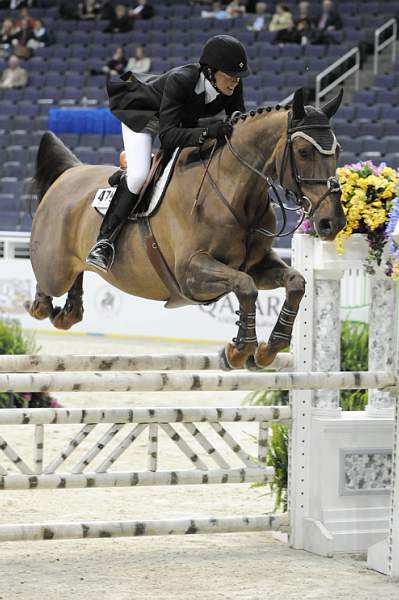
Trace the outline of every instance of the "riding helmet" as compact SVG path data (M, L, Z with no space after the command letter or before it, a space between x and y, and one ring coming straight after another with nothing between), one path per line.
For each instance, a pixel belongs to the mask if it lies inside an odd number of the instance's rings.
M234 37L229 35L217 35L210 38L206 43L204 47L199 61L201 65L206 65L216 70L220 70L228 75L241 78L250 75L246 52L242 43Z

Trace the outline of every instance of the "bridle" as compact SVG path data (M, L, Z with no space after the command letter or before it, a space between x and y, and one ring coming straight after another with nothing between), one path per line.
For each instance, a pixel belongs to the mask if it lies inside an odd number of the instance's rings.
M288 115L288 122L286 142L280 168L280 182L285 176L288 159L290 162L292 178L296 185L298 194L294 192L296 202L299 208L303 210L306 217L312 218L323 202L329 195L336 194L340 194L340 185L337 177L333 176L326 179L318 178L304 178L298 172L293 149L293 143L292 134L299 132L304 132L311 129L321 129L328 130L332 128L327 124L317 124L301 125L296 127L292 127L292 112L290 111ZM315 206L312 206L311 202L303 192L302 188L302 184L311 185L324 185L328 187ZM286 189L287 196L291 192Z
M249 224L243 224L217 185L210 173L209 169L217 144L215 140L206 166L202 158L200 149L200 155L205 171L196 198L195 206L198 207L201 203L199 198L203 183L207 175L215 191L238 223L251 233L258 233L268 237L285 237L290 235L298 229L305 218L312 218L325 199L331 194L340 194L340 186L337 178L333 176L326 179L312 178L304 178L298 172L294 154L292 134L312 129L331 129L329 125L301 125L297 127L292 127L292 111L289 111L288 118L287 135L278 178L274 180L246 161L233 146L229 138L225 136L226 145L234 157L244 166L259 177L266 183L268 190L267 202L262 215L257 217L257 221L261 220L266 213L271 202L279 206L282 213L282 224L277 234L259 226L254 227ZM302 191L302 184L311 185L325 185L327 189L314 207ZM290 232L284 232L287 222L286 211L297 211L298 209L303 211L298 223ZM296 192L283 187L283 181L289 161L292 178L297 188ZM292 201L296 206L292 209L285 204L286 199Z

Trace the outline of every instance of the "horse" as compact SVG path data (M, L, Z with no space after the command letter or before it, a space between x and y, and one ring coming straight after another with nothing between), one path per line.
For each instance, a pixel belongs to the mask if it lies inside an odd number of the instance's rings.
M151 230L180 291L180 302L174 302L173 294L150 260L137 224L128 222L119 236L114 264L108 273L97 273L110 284L134 296L168 302L167 307L191 303L208 304L233 291L239 302L237 335L221 352L224 368L244 368L250 364L263 368L271 364L278 352L289 345L295 317L305 290L305 277L284 262L272 248L277 225L270 189L281 199L290 195L313 221L316 231L322 240L333 240L345 224L338 183L335 177L339 146L329 123L341 103L342 92L319 109L304 105L302 90L296 90L291 107L261 107L251 112L232 115L233 133L219 148L182 148L160 208L150 218ZM26 305L29 314L36 319L49 318L56 328L68 329L83 318L83 272L93 269L84 261L97 236L102 217L90 206L96 191L107 186L108 178L116 171L114 166L83 164L52 132L45 132L39 145L34 180L38 203L33 219L30 247L31 262L37 283L35 299ZM268 342L258 343L256 332L256 301L259 290L268 290L285 286L286 298ZM53 307L52 298L68 293L64 307ZM328 137L327 151L323 146Z

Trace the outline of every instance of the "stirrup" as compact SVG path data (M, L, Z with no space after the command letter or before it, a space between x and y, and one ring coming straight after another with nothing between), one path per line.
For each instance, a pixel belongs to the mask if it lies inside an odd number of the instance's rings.
M106 239L102 239L97 241L91 249L85 261L88 264L104 272L108 272L112 268L115 258L115 248L113 243ZM103 263L99 262L95 251L99 251L101 256L101 248L110 249L112 254L107 262L104 256L103 258Z

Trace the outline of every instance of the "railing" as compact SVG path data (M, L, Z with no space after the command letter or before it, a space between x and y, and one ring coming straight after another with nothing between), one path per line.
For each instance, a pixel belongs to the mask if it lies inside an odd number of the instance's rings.
M394 63L396 59L396 50L397 28L397 22L395 18L391 18L380 27L375 30L374 37L374 75L378 75L379 65L379 54L386 48L390 45L392 45L392 63ZM392 28L392 34L387 38L382 41L380 40L388 29Z
M360 89L359 88L360 53L358 48L354 47L349 51L330 65L323 71L316 75L315 83L316 95L316 107L319 108L321 98L354 73L356 78L355 82L356 90ZM322 89L321 84L322 79L329 73L338 67L352 56L356 57L355 65L349 68L346 72L341 75L325 88ZM293 101L294 93L292 93L279 102L282 106L285 106Z
M320 102L323 97L352 75L355 74L355 90L359 89L360 54L359 48L354 47L317 75L315 83L315 91L316 101L315 99L316 108L320 108ZM332 72L340 66L353 57L355 61L353 66L349 67L347 70L340 74L330 83L326 87L322 87L322 81L328 74Z
M20 258L25 259L29 258L29 243L30 237L29 233L23 232L7 232L9 231L1 232L0 230L0 259L13 259Z

